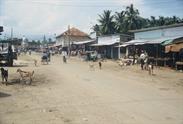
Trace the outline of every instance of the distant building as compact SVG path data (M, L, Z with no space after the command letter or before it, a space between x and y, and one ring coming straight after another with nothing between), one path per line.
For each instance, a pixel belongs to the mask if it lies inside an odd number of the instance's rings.
M119 59L121 56L121 52L120 45L123 43L128 41L132 39L132 36L131 35L121 34L111 34L113 35L109 35L99 36L97 39L97 43L95 44L90 45L94 47L95 47L100 54L104 57L114 59Z
M3 33L3 26L0 26L0 36L2 31Z
M70 43L70 45L74 43L75 42L79 42L84 41L91 40L90 36L86 33L83 32L78 29L73 27L72 29L71 27L71 29L64 32L56 37L56 45L61 45L63 47L68 47L69 45L69 41Z

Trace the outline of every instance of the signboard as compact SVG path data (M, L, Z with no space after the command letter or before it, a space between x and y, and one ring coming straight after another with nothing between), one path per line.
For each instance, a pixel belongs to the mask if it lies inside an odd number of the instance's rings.
M120 41L120 35L111 35L113 36L109 36L99 37L98 40L98 44L108 44L119 43Z

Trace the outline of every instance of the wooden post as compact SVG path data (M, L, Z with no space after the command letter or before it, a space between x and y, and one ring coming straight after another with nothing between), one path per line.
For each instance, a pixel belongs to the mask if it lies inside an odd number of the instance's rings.
M68 27L68 39L69 43L68 48L68 55L70 58L70 49L71 51L70 44L70 24Z
M119 42L118 51L118 59L122 58L121 57L120 47L120 43Z

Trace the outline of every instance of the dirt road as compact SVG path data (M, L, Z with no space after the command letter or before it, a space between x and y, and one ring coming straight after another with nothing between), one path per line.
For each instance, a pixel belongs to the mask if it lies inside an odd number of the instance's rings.
M155 69L155 76L149 76L146 71L142 71L136 66L120 68L115 62L111 61L104 62L102 70L98 69L97 63L95 63L95 70L90 70L87 62L83 62L77 58L70 58L67 64L62 63L62 58L59 56L53 56L50 65L43 65L39 64L38 67L34 67L32 60L40 58L39 54L30 56L21 56L20 58L22 63L29 65L26 67L20 66L9 68L10 78L10 84L7 86L0 84L0 124L183 124L183 74L175 71L163 68ZM35 75L34 80L31 86L21 84L17 82L18 76L16 72L17 68L20 68L26 70L35 70Z

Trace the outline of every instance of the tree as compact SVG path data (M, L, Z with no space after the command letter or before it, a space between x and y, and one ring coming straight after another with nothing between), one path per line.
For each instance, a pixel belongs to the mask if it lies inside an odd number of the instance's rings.
M37 42L38 45L41 45L41 41L39 39Z
M125 11L126 17L126 19L128 27L129 30L133 30L138 28L137 19L138 21L139 12L137 8L136 10L133 6L133 4L131 4L131 5L126 7L126 13Z
M26 43L30 41L29 40L28 38L24 38L26 39L24 40Z
M111 15L111 11L109 10L104 10L103 14L101 15L99 15L99 19L98 20L100 24L100 28L101 26L100 30L101 34L114 34L115 32L115 27L114 20L113 22L114 17L115 16Z
M125 11L120 11L122 12L116 12L114 17L115 19L115 28L118 33L122 33L127 32L128 29L127 29L125 17Z
M153 16L150 17L150 22L148 23L150 23L149 27L153 27L157 25L157 21L155 17Z
M107 34L120 33L128 33L129 30L134 30L144 28L159 26L169 25L179 23L183 23L183 17L182 19L176 16L170 17L159 16L159 18L155 18L154 16L151 16L150 19L141 17L139 13L138 9L134 8L133 4L129 5L131 6L127 6L125 10L120 12L117 12L113 15L112 15L110 10L106 10L102 13L104 14L99 15L99 19L98 20L99 24L94 25L92 29L99 35Z
M100 26L97 24L92 27L92 28L94 31L94 33L95 31L97 36L101 35Z
M49 43L53 41L52 40L50 37L48 40Z
M163 16L159 16L158 25L158 26L162 26L165 25L165 18Z

